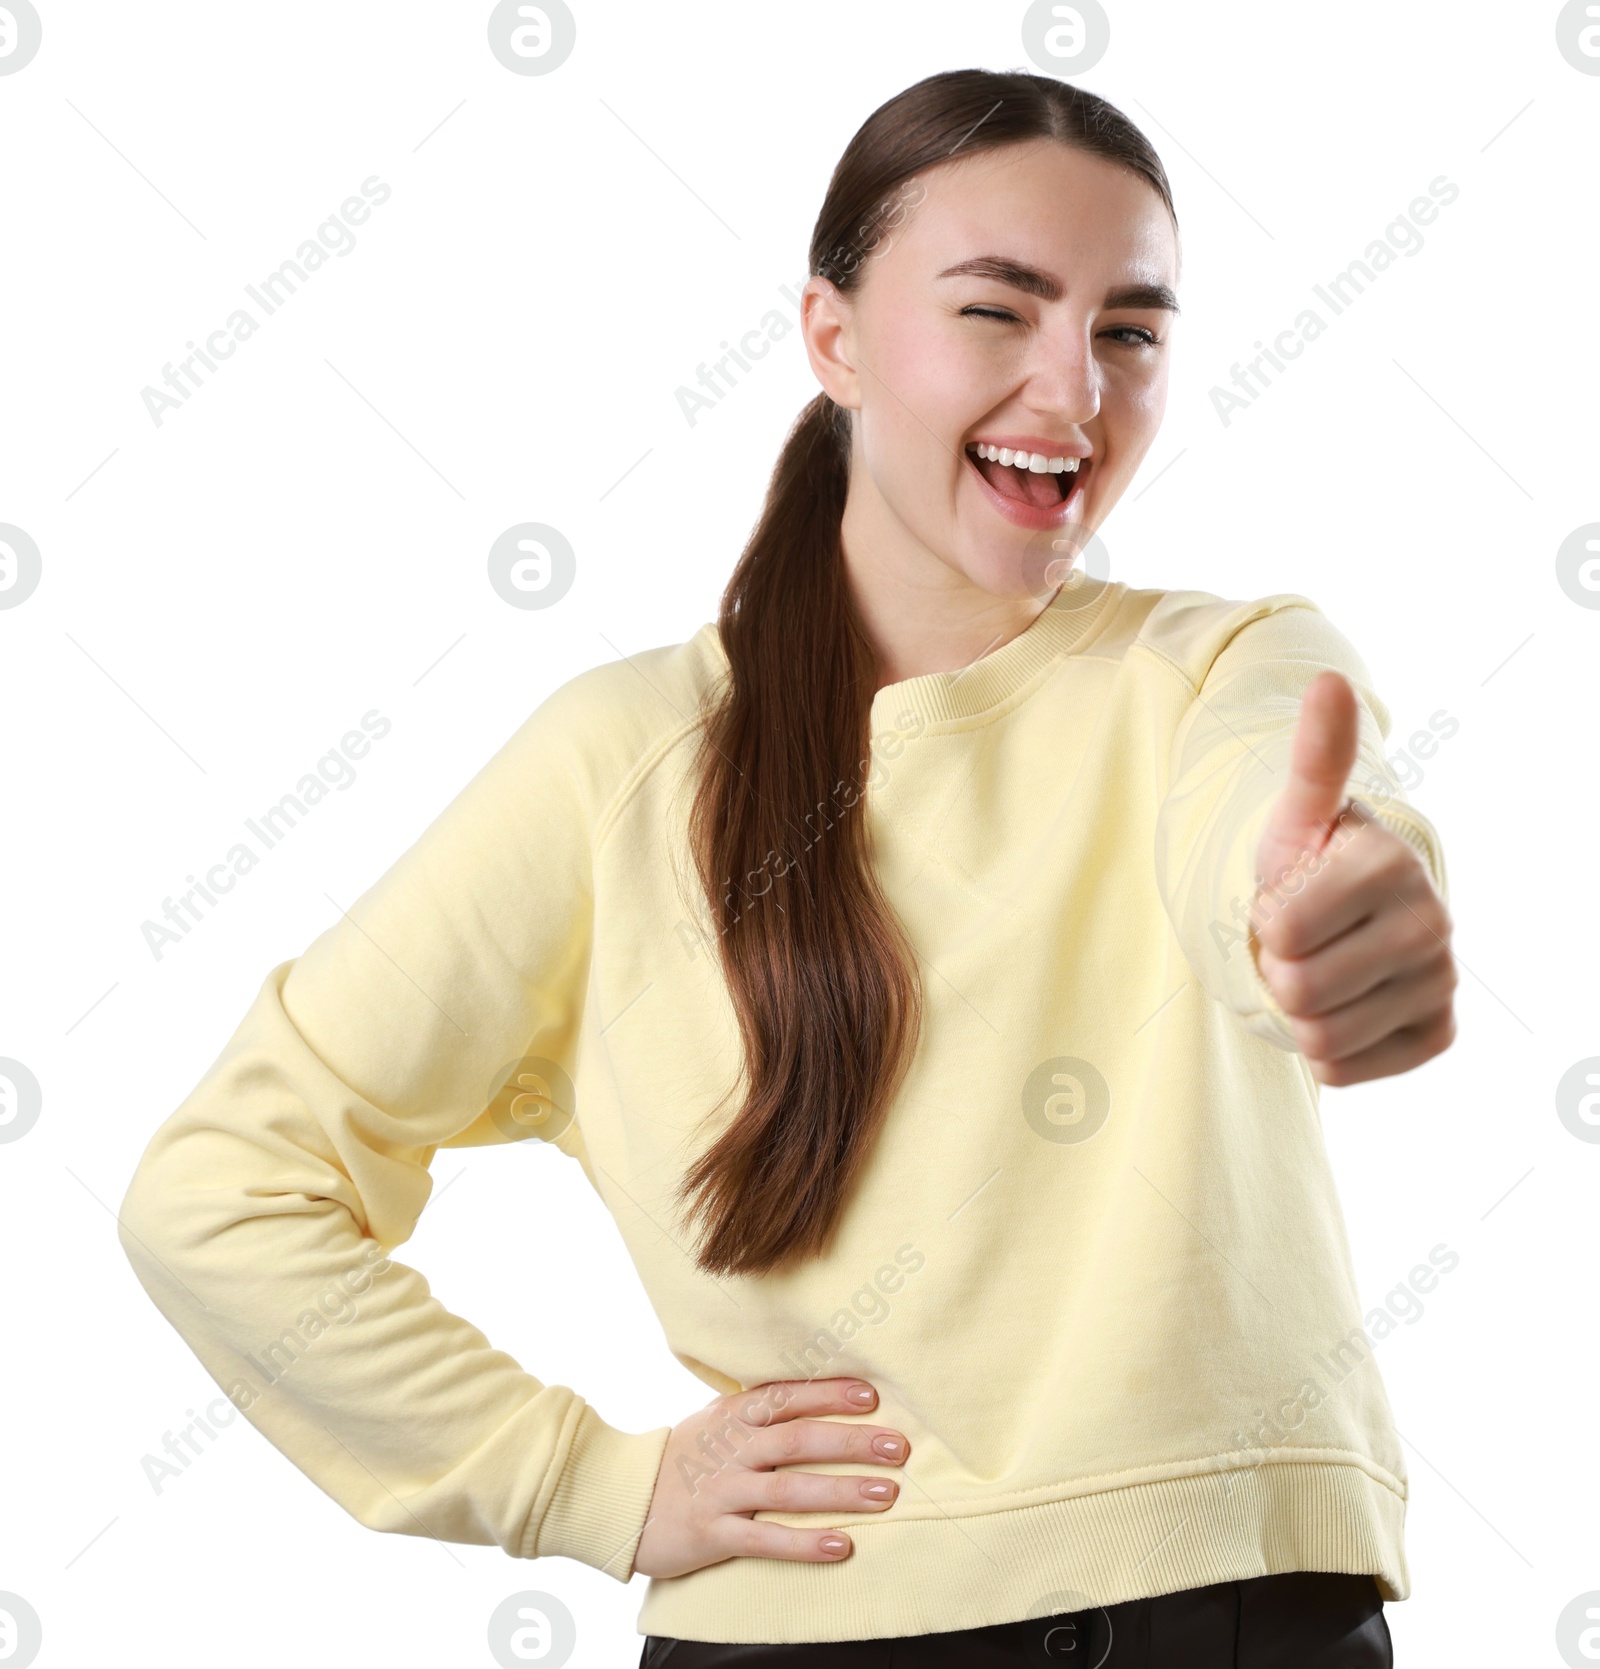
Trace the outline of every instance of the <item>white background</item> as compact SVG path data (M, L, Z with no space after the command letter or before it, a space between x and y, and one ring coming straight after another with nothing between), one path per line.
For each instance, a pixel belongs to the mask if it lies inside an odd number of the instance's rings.
M1019 4L577 5L577 50L551 75L512 75L486 47L487 5L43 5L43 50L0 86L0 515L39 543L42 583L0 622L6 813L0 927L0 1054L26 1063L45 1092L40 1123L0 1151L0 1259L6 1272L1 1582L41 1612L48 1665L140 1656L169 1662L485 1664L488 1613L518 1588L551 1591L577 1616L579 1665L633 1664L641 1595L580 1564L364 1531L240 1419L157 1496L140 1463L218 1391L140 1290L116 1243L114 1212L145 1143L222 1048L269 967L296 954L395 860L552 688L589 666L688 637L713 616L790 420L816 389L796 330L691 427L674 393L803 281L811 226L839 150L878 103L936 69L1024 67ZM1442 708L1460 722L1409 794L1444 837L1461 974L1455 1047L1414 1073L1322 1095L1365 1309L1444 1241L1461 1261L1377 1354L1407 1452L1412 1599L1387 1608L1403 1669L1494 1661L1557 1665L1557 1614L1600 1582L1595 1409L1599 1152L1556 1118L1557 1080L1600 1047L1596 1010L1594 667L1600 620L1556 584L1557 545L1600 513L1592 406L1600 83L1559 56L1553 4L1207 5L1120 0L1106 57L1081 79L1144 126L1172 174L1185 256L1171 405L1144 471L1102 530L1116 579L1230 595L1307 594L1356 642L1394 716L1393 750ZM711 1394L672 1359L612 1225L575 1166L528 1144L438 1156L434 1200L400 1257L539 1378L575 1387L624 1430L676 1423ZM394 726L359 770L158 962L139 930L374 707ZM1442 173L1460 196L1252 407L1222 425L1208 396ZM158 428L140 397L375 173L393 189L357 236ZM556 525L577 550L577 582L553 609L512 609L486 582L491 541L527 519Z

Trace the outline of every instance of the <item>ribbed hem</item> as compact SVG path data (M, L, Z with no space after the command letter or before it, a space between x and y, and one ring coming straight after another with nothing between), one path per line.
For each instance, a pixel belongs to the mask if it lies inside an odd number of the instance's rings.
M642 1434L628 1434L608 1425L590 1405L582 1404L568 1454L546 1510L532 1515L524 1539L523 1558L566 1556L587 1564L624 1583L631 1579L633 1559L647 1518L670 1426Z
M855 1549L838 1565L737 1557L673 1579L652 1579L637 1622L638 1633L714 1642L775 1643L868 1639L964 1629L1048 1614L1062 1590L1075 1590L1100 1606L1227 1581L1301 1570L1373 1575L1384 1601L1404 1600L1411 1592L1403 1545L1405 1498L1358 1464L1283 1460L1240 1469L1196 1474L997 1512L910 1519L842 1517Z

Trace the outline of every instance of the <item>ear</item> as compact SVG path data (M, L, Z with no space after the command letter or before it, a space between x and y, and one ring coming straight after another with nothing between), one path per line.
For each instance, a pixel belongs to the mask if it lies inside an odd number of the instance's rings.
M822 388L838 406L853 410L861 408L860 380L853 361L854 301L829 279L815 275L807 280L801 296L801 327L809 362Z

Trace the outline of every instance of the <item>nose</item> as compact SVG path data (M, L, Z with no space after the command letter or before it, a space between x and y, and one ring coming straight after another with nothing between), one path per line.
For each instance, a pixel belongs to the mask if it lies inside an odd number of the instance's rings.
M1040 334L1023 393L1024 403L1044 417L1084 426L1099 415L1101 399L1101 368L1093 352L1088 323L1069 325L1062 320L1063 328Z

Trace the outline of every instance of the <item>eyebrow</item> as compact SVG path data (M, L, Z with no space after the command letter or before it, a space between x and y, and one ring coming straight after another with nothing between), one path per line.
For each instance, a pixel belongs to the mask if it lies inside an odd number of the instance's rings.
M1050 274L1009 257L985 254L965 260L938 273L940 279L965 276L989 278L1048 301L1059 300L1064 292L1061 284ZM1180 311L1174 292L1164 284L1135 283L1108 291L1104 304L1106 308L1145 308L1166 310L1176 314Z

